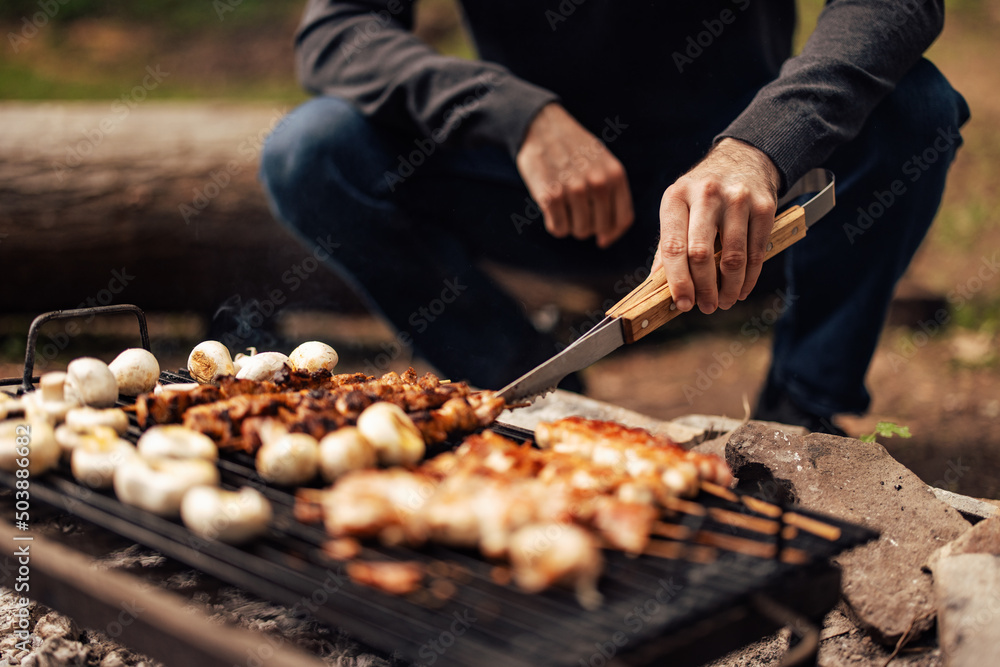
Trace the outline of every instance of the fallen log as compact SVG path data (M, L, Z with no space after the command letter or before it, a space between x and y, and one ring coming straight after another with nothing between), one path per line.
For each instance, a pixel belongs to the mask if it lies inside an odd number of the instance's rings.
M0 312L30 312L130 301L152 310L213 312L223 303L247 304L256 299L262 314L295 305L357 311L360 307L354 294L272 218L256 176L262 142L289 109L289 105L136 102L132 100L100 103L0 103L0 250L3 267L18 276L0 298Z

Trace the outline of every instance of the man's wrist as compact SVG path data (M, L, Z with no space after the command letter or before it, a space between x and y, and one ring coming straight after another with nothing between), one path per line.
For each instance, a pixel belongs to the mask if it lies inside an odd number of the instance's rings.
M775 192L780 190L782 183L781 172L767 154L750 144L735 138L727 137L717 142L713 148L712 153L718 152L740 164L749 163L757 167L760 172L765 174L768 180L772 185Z

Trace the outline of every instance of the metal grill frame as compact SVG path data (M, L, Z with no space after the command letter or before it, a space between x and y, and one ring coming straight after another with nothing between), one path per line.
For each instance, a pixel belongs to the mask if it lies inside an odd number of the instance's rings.
M268 600L287 606L295 614L309 614L386 653L399 652L412 661L449 666L487 664L508 667L529 665L644 664L654 657L670 656L672 665L699 665L752 641L785 624L770 611L774 603L816 623L835 604L839 594L839 572L826 561L837 552L877 537L874 531L795 507L795 511L841 528L841 538L834 543L802 533L782 544L781 530L774 538L779 552L784 545L806 550L813 558L808 565L795 565L724 551L715 562L697 563L605 552L607 566L600 585L605 601L598 611L584 611L570 592L556 589L532 596L491 580L492 565L474 553L434 545L419 549L365 545L362 556L369 560L444 561L467 576L452 599L416 601L389 595L349 581L342 563L330 559L321 548L327 537L321 527L300 524L291 513L295 497L286 489L268 486L258 475L248 454L224 454L219 464L224 487L254 486L272 501L276 516L266 536L242 548L198 538L177 521L160 518L120 503L111 493L92 490L74 481L66 465L32 481L32 498L79 517ZM694 531L702 528L760 540L763 536L727 526L713 525L711 518L686 516L679 519ZM697 500L705 504L752 515L748 508L703 493ZM494 430L524 441L532 432L500 424ZM161 383L190 382L186 375L162 372ZM0 471L0 484L13 488L14 476ZM140 433L133 416L128 438L135 441Z

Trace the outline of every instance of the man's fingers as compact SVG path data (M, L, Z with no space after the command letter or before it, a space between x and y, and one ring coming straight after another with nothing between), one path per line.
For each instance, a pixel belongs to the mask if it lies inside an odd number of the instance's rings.
M598 243L602 248L610 245L623 235L630 227L634 220L634 208L627 179L623 167L620 171L620 177L616 178L612 190L612 207L613 225L607 235L598 237Z
M739 194L730 197L727 207L724 212L721 233L721 251L719 265L720 280L719 295L719 307L727 310L738 300L745 282L747 263L747 234L750 211L747 196Z
M599 244L601 239L609 236L615 225L614 214L614 204L613 200L614 192L605 176L598 177L592 176L588 183L588 190L594 225L594 233L597 237Z
M706 314L714 312L718 306L718 283L714 244L720 226L718 221L723 214L723 203L718 197L702 196L691 204L688 245L688 255L692 279L694 283L695 301L701 311Z
M585 239L594 234L594 215L586 183L574 181L565 186L567 205L569 213L570 232L574 238L581 240Z
M747 265L743 285L740 291L739 300L745 300L754 287L760 275L768 241L774 222L776 207L773 201L768 200L755 203L751 205L750 210L749 227L747 235Z
M690 212L684 199L677 196L668 187L661 204L660 216L661 226L661 236L659 244L659 253L674 302L678 309L685 312L691 309L695 302L695 292L689 268L688 255L688 219Z
M558 238L562 238L568 235L571 229L569 216L565 199L561 197L557 196L556 197L544 198L539 202L542 210L546 229L550 234Z

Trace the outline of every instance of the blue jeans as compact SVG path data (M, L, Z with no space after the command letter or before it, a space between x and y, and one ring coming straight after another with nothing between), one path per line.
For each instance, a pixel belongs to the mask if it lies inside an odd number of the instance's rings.
M649 265L659 233L657 212L662 191L706 152L713 138L749 101L735 98L732 109L715 109L687 126L654 133L627 125L627 116L606 119L605 128L592 128L625 165L635 202L636 223L611 249L598 250L593 242L551 238L508 153L494 147L452 149L375 124L342 99L319 96L296 108L269 137L262 153L261 178L275 216L308 245L330 249L327 263L361 294L369 306L396 327L399 342L409 344L447 376L496 389L558 351L555 342L534 328L520 303L488 277L479 264L483 259L530 269L539 275L608 276L607 293L616 301ZM930 62L921 61L874 112L859 137L838 149L825 165L838 174L837 208L785 254L790 304L775 330L773 364L767 381L772 389L786 391L799 406L821 415L864 411L870 401L863 382L894 288L928 229L940 202L947 170L961 141L957 130L969 115L964 101Z

